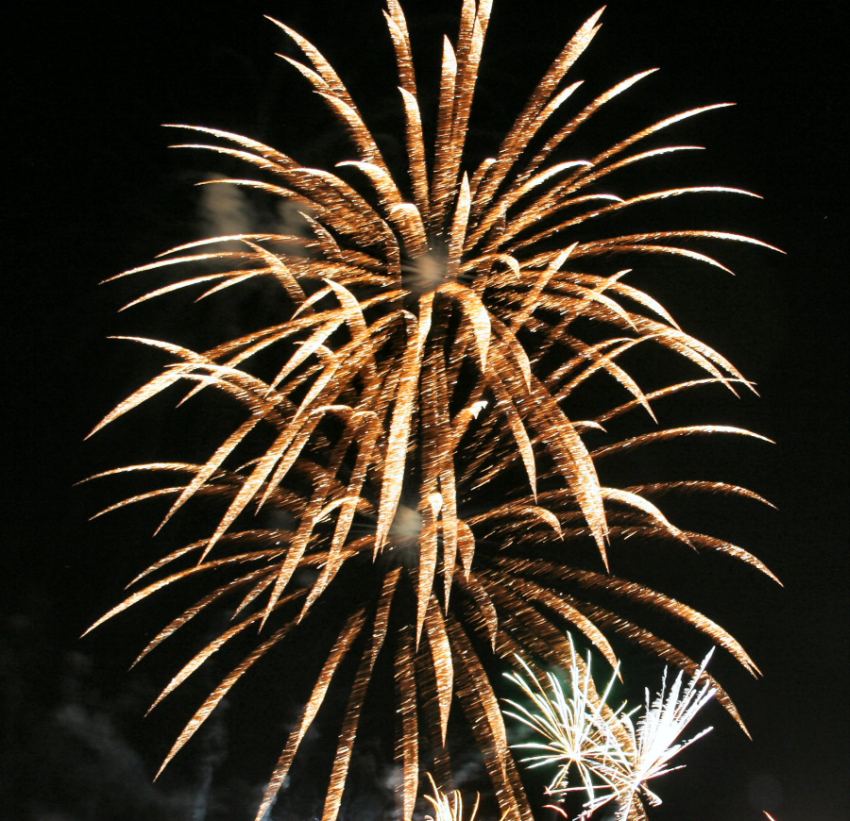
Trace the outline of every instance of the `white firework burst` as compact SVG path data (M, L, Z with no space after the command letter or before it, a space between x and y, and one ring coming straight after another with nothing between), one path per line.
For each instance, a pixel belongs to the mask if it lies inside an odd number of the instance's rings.
M566 688L551 671L540 677L522 658L515 657L524 672L507 673L506 678L519 687L531 703L529 707L508 699L506 713L531 729L540 739L513 746L534 752L522 760L532 767L554 766L556 770L547 787L550 794L564 799L569 793L583 792L585 797L580 818L588 818L603 806L613 803L617 806L616 821L629 821L646 818L646 807L659 805L662 801L649 786L649 782L683 766L671 764L677 754L711 731L711 726L684 740L680 740L687 726L716 693L705 672L712 650L685 684L681 671L669 687L665 668L659 690L654 696L646 689L644 708L626 709L625 703L613 708L607 702L613 685L619 674L617 666L602 692L598 691L592 678L590 655L585 662L574 652L573 662L566 671Z

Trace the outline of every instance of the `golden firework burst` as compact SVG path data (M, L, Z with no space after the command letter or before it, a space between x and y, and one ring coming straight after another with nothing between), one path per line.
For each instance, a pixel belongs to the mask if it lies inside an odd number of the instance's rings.
M95 432L164 391L188 387L184 400L219 392L240 407L245 418L199 463L171 461L121 467L98 475L138 472L177 478L165 486L130 496L107 510L151 499L173 499L162 524L190 502L205 498L220 506L216 522L203 538L170 552L136 577L137 590L96 622L96 626L175 583L209 573L216 578L212 591L179 614L143 649L141 659L208 608L234 598L233 622L171 679L154 704L164 699L225 645L248 644L242 659L201 704L165 758L165 768L242 676L274 648L317 667L314 685L274 767L257 814L261 820L274 801L333 681L353 670L322 818L337 818L368 689L382 664L394 682L402 818L411 818L425 767L450 784L447 735L453 702L462 708L506 818L532 819L484 661L514 653L567 667L574 655L561 627L567 622L614 664L607 634L619 634L693 674L699 665L667 641L598 602L598 594L660 611L695 627L755 673L756 665L733 636L706 616L662 593L609 572L609 547L626 538L662 539L732 556L771 576L761 561L737 545L675 526L655 503L660 494L679 491L735 494L761 501L753 491L714 481L655 482L616 488L602 481L600 469L608 460L667 439L706 434L757 435L721 424L673 427L617 439L604 430L609 421L642 408L654 421L652 403L698 386L752 387L727 359L681 329L664 307L609 264L616 255L685 258L724 268L687 241L720 240L766 245L751 238L716 230L668 230L590 238L586 226L649 202L707 192L755 196L736 188L694 185L621 197L601 188L617 171L695 146L643 147L648 139L682 121L724 105L707 105L660 119L585 159L560 158L569 138L608 103L652 72L641 72L608 89L567 118L562 114L581 84L564 80L599 29L600 10L580 28L553 62L493 156L467 171L465 151L471 107L491 11L489 0L464 0L456 45L445 38L433 146L428 147L406 19L397 0L388 0L386 20L396 57L407 147L404 175L394 174L343 81L316 47L282 23L274 22L303 52L304 62L288 58L349 133L355 156L332 171L303 166L289 155L252 139L212 128L177 125L202 140L184 145L246 162L255 177L212 181L265 192L297 206L300 228L213 237L181 245L115 278L194 270L134 299L132 305L200 286L202 299L252 281L277 290L286 308L273 322L199 352L170 342L135 338L174 360L105 416ZM689 379L644 390L620 362L635 347L654 346L686 361L696 371ZM569 410L590 377L612 379L623 398L586 419ZM316 622L337 625L329 648L303 641ZM718 699L737 718L733 704L718 686Z
M455 790L450 793L446 793L439 789L431 776L427 774L431 789L431 794L424 797L434 815L427 815L424 821L475 821L478 807L478 795L467 815L464 809L463 799L459 791Z

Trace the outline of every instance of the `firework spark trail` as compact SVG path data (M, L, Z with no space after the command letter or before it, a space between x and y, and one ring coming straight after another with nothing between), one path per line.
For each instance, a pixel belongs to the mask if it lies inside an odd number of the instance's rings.
M725 268L687 242L732 241L770 247L759 240L711 229L657 231L589 239L584 225L641 205L691 194L756 195L726 186L687 186L624 197L597 188L622 169L693 147L637 147L683 120L723 106L703 106L648 124L588 158L558 158L569 138L599 110L652 72L642 72L608 89L571 116L562 114L580 84L564 81L599 29L600 10L584 24L554 60L496 152L474 169L465 166L468 123L491 10L489 0L463 0L458 39L444 42L434 145L428 147L406 19L397 0L388 0L386 20L396 57L407 148L407 174L394 175L343 81L315 46L281 22L273 21L300 50L303 59L286 58L327 105L351 139L355 157L332 171L301 166L293 157L245 136L203 126L173 126L192 136L182 145L243 161L258 176L204 181L275 197L300 213L303 223L275 232L233 234L185 243L113 278L165 277L130 306L192 288L204 299L251 281L278 290L292 308L276 322L198 352L160 340L134 338L174 361L105 415L95 432L167 390L186 389L182 402L217 391L241 408L245 417L202 463L170 461L128 466L100 474L161 474L172 483L129 496L106 510L161 498L171 503L162 525L188 504L207 499L224 511L209 534L154 563L137 578L147 580L94 627L167 587L199 576L232 574L165 627L141 654L145 655L219 600L236 597L232 625L192 659L161 692L158 704L224 646L254 642L192 717L166 757L173 758L242 676L274 648L322 666L299 722L284 747L257 818L271 805L327 692L351 665L357 668L323 818L337 818L365 698L381 655L390 655L399 707L400 806L409 820L428 759L444 784L449 765L446 737L455 700L470 723L503 814L529 820L531 813L506 737L497 697L479 654L487 644L499 657L515 652L568 667L576 658L561 629L568 622L615 664L610 634L626 637L692 674L699 665L664 639L594 601L597 592L668 614L700 630L756 674L755 664L731 635L709 618L667 595L609 573L616 542L635 536L720 552L772 575L756 557L725 540L680 529L659 509L655 498L671 492L723 493L764 501L752 491L715 481L649 482L620 489L603 484L602 463L659 442L708 435L757 436L743 429L710 424L661 429L619 440L605 433L606 422L641 408L654 421L653 403L683 391L718 384L733 392L752 386L726 358L681 329L658 300L624 280L627 270L590 271L618 254L691 260ZM626 351L653 346L689 363L697 377L645 392L622 364ZM570 404L591 376L609 378L624 400L590 418L573 418ZM328 653L300 644L310 625L344 611ZM569 545L594 544L599 560L584 568ZM578 320L590 322L605 338L584 341ZM729 697L718 686L718 700L740 721ZM605 442L593 449L584 440L591 433ZM287 526L267 525L273 513Z

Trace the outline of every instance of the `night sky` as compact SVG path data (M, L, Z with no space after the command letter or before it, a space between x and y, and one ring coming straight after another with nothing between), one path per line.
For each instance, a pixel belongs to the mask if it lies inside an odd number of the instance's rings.
M69 5L55 13L30 3L5 37L12 50L4 133L13 140L7 152L4 283L7 437L0 649L0 817L12 821L248 819L282 737L288 706L269 725L264 704L236 707L183 753L172 772L150 785L160 760L203 692L144 720L144 708L172 672L179 654L126 673L137 651L163 620L155 606L80 641L79 633L120 598L123 586L145 562L154 515L150 510L87 522L117 491L73 484L93 472L144 456L168 458L199 434L176 417L138 414L86 444L82 437L105 412L154 371L162 359L105 339L108 334L141 334L192 342L191 322L235 322L219 308L192 314L188 300L115 316L135 286L97 287L98 281L220 226L222 205L202 200L193 183L222 170L215 157L167 150L174 137L159 124L181 122L220 127L255 137L317 166L344 158L346 144L298 74L273 54L288 45L262 14L278 17L315 42L336 66L391 156L402 122L380 0L297 0ZM779 821L848 821L848 713L847 320L839 294L846 278L845 186L847 115L837 3L780 4L614 0L604 15L604 28L571 76L587 80L582 103L624 77L653 65L663 70L622 97L570 150L579 157L668 114L701 104L734 99L738 106L707 115L671 133L668 140L709 146L698 158L668 162L657 181L648 165L639 183L723 184L756 190L765 201L706 198L670 212L691 227L713 227L752 235L782 247L788 256L751 248L713 247L737 277L686 263L650 287L689 332L711 344L758 383L759 399L715 393L666 417L749 426L778 443L717 442L658 455L694 475L694 460L705 459L706 472L753 488L778 504L778 512L733 500L710 507L717 531L763 558L786 584L784 590L721 557L660 568L659 587L701 607L742 641L766 674L755 682L725 658L715 666L754 734L749 742L718 708L706 718L716 729L688 753L688 768L658 783L664 804L652 818L697 821L756 821L769 809ZM486 157L560 47L595 7L595 3L496 0L473 118L471 159ZM456 32L457 1L404 3L421 64L419 88L433 91L440 35ZM302 769L305 792L320 789L324 771ZM346 818L372 818L366 804L348 806ZM661 668L644 658L642 670L654 681Z

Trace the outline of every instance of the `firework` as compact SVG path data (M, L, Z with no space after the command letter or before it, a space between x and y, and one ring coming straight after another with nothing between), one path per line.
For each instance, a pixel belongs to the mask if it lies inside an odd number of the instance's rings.
M510 699L505 700L511 709L505 712L545 739L513 745L515 749L529 750L534 753L521 759L532 768L554 766L558 769L547 787L550 794L559 795L577 791L587 795L584 808L588 813L616 798L622 788L623 774L633 748L631 736L626 735L626 716L621 716L624 706L612 711L607 705L607 699L617 675L612 675L602 694L596 691L591 675L589 654L584 666L575 653L567 674L567 692L552 672L548 672L543 683L519 656L515 659L524 672L507 673L506 677L520 689L530 702L529 707ZM581 784L574 784L576 774Z
M628 821L647 818L645 804L656 806L662 801L649 787L649 782L685 765L671 766L672 758L712 730L707 727L685 741L678 740L686 728L715 693L703 676L713 650L706 657L684 687L681 670L668 691L666 667L659 692L654 697L646 690L644 707L637 721L632 721L636 710L626 711L625 704L613 709L606 702L617 673L613 674L603 693L598 693L590 675L590 655L581 671L577 656L567 672L567 692L551 672L542 683L521 658L516 659L525 673L516 672L505 675L531 700L528 707L507 699L512 711L507 712L544 740L514 745L520 749L530 750L535 753L522 759L533 767L555 766L557 770L548 787L549 794L564 796L572 791L585 795L581 818L589 818L595 811L612 802L617 806L617 821Z
M448 794L438 788L429 773L428 778L431 786L432 795L426 795L426 800L431 806L435 815L426 816L426 821L474 821L478 807L478 797L467 817L465 813L462 797L459 791L455 790Z
M635 727L627 716L625 723L633 742L630 747L633 751L619 800L620 805L618 821L628 821L635 807L645 799L649 805L656 806L662 801L649 787L649 782L685 765L671 766L669 762L683 750L712 730L711 726L683 741L678 740L697 713L715 696L711 685L703 680L703 673L712 656L711 650L683 689L683 672L679 672L671 686L667 690L667 669L665 669L660 690L653 698L647 689L645 696L645 706Z
M254 176L210 181L245 188L294 204L303 223L282 232L242 233L187 243L117 277L170 276L129 305L200 287L200 300L255 282L275 293L283 308L275 321L201 351L154 339L134 339L169 356L173 362L107 414L96 431L163 392L183 389L183 401L221 393L244 417L201 463L170 461L121 467L102 474L163 475L167 484L125 498L107 510L158 498L171 502L160 528L185 506L207 500L218 513L210 531L152 564L135 579L136 591L96 622L95 627L167 587L206 574L217 579L209 593L180 613L142 650L141 659L207 610L233 600L233 622L183 667L155 700L158 705L224 646L244 646L242 659L201 704L165 758L166 767L243 675L273 649L316 667L315 683L274 767L256 818L262 818L275 799L334 679L350 682L322 818L335 819L339 810L367 692L379 671L387 668L395 689L402 817L411 818L423 768L433 769L442 785L451 783L446 739L452 707L457 701L479 747L501 811L512 818L532 818L508 744L497 698L485 668L486 656L515 653L568 667L575 655L561 628L568 623L615 665L608 634L623 636L692 674L699 665L664 639L610 609L612 597L668 614L702 632L755 674L757 666L730 634L706 616L667 595L609 572L609 549L626 538L659 539L732 556L771 576L761 561L735 544L674 526L654 501L663 493L704 492L762 498L736 485L700 480L611 487L599 472L609 460L665 440L708 434L757 435L738 428L711 424L668 428L619 439L606 434L605 424L641 409L654 421L653 402L713 383L734 391L752 386L721 354L681 330L668 311L609 264L616 255L683 258L724 267L687 241L764 242L707 228L598 236L607 216L666 198L708 193L754 196L737 188L686 186L621 198L600 186L622 169L695 148L684 145L644 148L648 139L681 121L723 105L698 107L651 123L587 158L562 158L564 145L598 110L652 72L642 72L608 89L569 117L562 114L581 84L564 80L599 29L600 11L581 27L553 62L493 156L466 171L468 122L490 15L490 1L463 1L457 44L445 40L433 143L426 148L427 118L420 107L407 23L397 0L389 0L385 18L396 54L408 167L394 175L341 78L313 44L276 21L305 57L289 61L329 107L350 137L354 157L332 171L302 166L289 155L249 138L210 128L179 125L198 141L180 144L244 161ZM644 391L620 362L637 346L657 348L693 367L692 378ZM623 398L587 416L569 410L590 378L611 380ZM316 646L315 624L337 626L329 647ZM719 687L718 698L736 718L734 705Z

